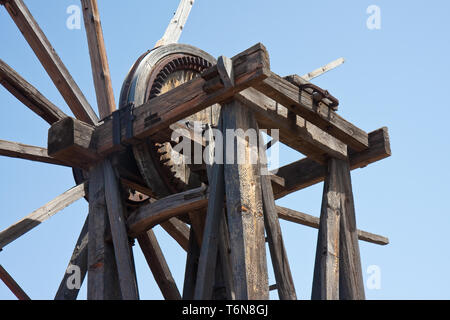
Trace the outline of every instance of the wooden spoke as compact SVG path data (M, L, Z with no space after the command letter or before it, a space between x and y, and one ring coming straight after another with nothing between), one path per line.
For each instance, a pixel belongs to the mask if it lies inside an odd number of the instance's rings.
M156 281L163 295L166 300L180 300L181 296L163 254L155 235L151 229L137 237L140 246Z
M76 300L81 286L83 282L87 272L88 258L88 225L89 217L87 217L84 224L77 241L64 276L61 282L57 292L55 296L55 300ZM74 285L71 281L71 277L78 268L79 272L79 287Z
M98 9L97 0L81 0L83 8L83 14L87 37L89 50L91 61L92 71L100 118L102 119L109 115L116 109L113 92L109 67L107 57L100 17Z
M34 228L51 217L58 212L84 196L86 191L86 183L83 183L67 191L46 204L6 229L0 232L0 249L4 248L8 244Z
M46 98L42 94L2 60L0 58L0 81L3 86L20 101L38 115L50 124L52 124L68 116Z
M0 155L3 156L11 157L40 162L52 164L64 166L70 166L62 161L49 156L48 155L47 149L39 147L27 145L15 142L0 140Z
M189 242L189 235L190 231L188 226L183 222L177 218L172 218L166 221L165 221L160 224L163 229L186 251L188 250Z
M126 212L122 202L122 198L120 192L119 182L116 176L113 168L109 160L103 161L104 180L105 196L107 208L115 254L120 286L123 300L137 300L139 297L134 268L134 261L132 255L125 223Z
M98 118L72 77L41 29L22 0L6 0L3 4L30 46L33 50L50 77L68 105L76 117L81 120L94 125L98 122Z
M183 29L185 25L192 7L194 0L181 0L177 10L170 22L162 38L156 43L155 47L172 43L177 43L181 35Z
M11 276L3 267L4 266L0 265L0 278L16 297L20 300L31 300L30 298L17 283Z
M307 81L309 81L323 74L336 68L341 65L345 62L345 58L340 58L331 62L326 65L306 74L301 77L302 78Z

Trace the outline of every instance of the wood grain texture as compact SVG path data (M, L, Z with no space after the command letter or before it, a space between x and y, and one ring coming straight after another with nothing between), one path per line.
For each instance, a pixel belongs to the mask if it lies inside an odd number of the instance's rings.
M173 43L177 43L180 37L189 16L191 10L195 0L181 0L178 7L165 32L162 38L156 43L155 47L169 44Z
M181 296L171 273L168 265L154 233L151 229L140 235L137 238L145 258L160 289L163 295L166 300L180 300Z
M81 0L83 11L84 22L86 31L94 83L99 113L101 119L105 118L113 112L116 108L112 86L110 73L106 51L99 13L98 9L97 0Z
M1 249L24 234L28 232L51 217L77 200L85 196L86 190L86 183L82 183L60 195L46 204L4 230L0 232L0 249Z
M284 106L294 113L325 131L339 140L345 143L355 150L360 151L367 149L369 144L367 133L352 124L341 117L324 104L320 102L316 107L310 94L272 72L270 77L255 85L255 88Z
M263 205L264 215L264 221L274 273L277 284L278 293L280 300L297 300L295 289L287 254L283 239L274 198L272 186L267 165L266 149L259 150L260 160L261 185ZM262 135L260 134L259 139L263 139Z
M119 181L109 160L105 160L102 165L104 174L105 196L109 221L114 248L119 279L119 283L123 300L138 300L139 296L134 267L134 263L128 237L126 225L126 212L122 200L120 189Z
M42 94L2 60L0 58L0 83L12 94L20 101L48 123L51 124L68 116L45 97Z
M101 164L90 170L89 191L89 214L88 231L89 235L88 248L88 277L87 296L88 300L118 300L122 299L113 244L105 240L110 231L105 195L105 189L103 165Z
M0 266L0 278L16 297L20 300L31 300L30 298L19 285L12 277L4 268L1 264Z
M339 250L340 222L341 216L344 212L345 195L342 177L342 161L331 158L328 164L328 170L324 185L321 211L314 270L314 274L312 290L312 300L339 300Z
M0 140L0 155L15 158L39 162L64 166L70 166L66 162L56 159L48 155L47 149L40 147L28 145L20 143L3 140Z
M55 85L70 108L76 117L81 120L91 124L95 124L99 121L97 116L79 88L56 52L22 0L9 0L3 4L13 20L21 32Z
M81 286L87 273L88 257L88 224L89 218L87 217L78 238L74 249L67 268L59 287L55 296L55 300L76 300L80 289L76 287L68 286L68 282L73 274L72 266L75 266L79 268L80 284Z
M251 146L244 139L240 139L245 150L242 163L236 162L238 158L237 147L231 140L236 140L227 138L224 144L224 155L231 142L235 145L231 149L234 154L234 162L226 161L224 167L226 198L229 231L230 235L231 259L236 300L269 299L267 266L265 250L264 223L261 188L258 164L251 164L249 157L257 146ZM230 129L234 131L240 129L246 131L250 128L257 128L256 120L248 108L243 107L238 101L235 100L222 106L223 131Z
M327 64L326 65L312 71L300 77L304 79L304 80L309 81L323 74L336 68L341 65L345 62L345 58L339 58Z

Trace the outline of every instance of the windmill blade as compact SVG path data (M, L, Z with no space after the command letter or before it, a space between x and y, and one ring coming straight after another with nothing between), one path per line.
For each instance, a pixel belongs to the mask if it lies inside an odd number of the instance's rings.
M52 164L66 166L70 166L63 162L48 155L47 149L40 147L22 144L20 143L3 140L0 140L0 155L14 158L18 158L28 160L40 162Z
M185 25L194 2L194 0L181 0L177 10L170 22L162 38L156 43L155 47L156 47L173 43L177 43L181 35L183 29Z
M0 81L3 86L20 101L38 115L50 124L52 124L68 116L52 103L35 88L23 78L13 69L2 60L0 58Z
M93 77L97 100L100 118L104 118L110 114L116 109L113 92L110 73L104 40L98 8L97 0L81 0L83 8L83 15L87 37Z
M309 81L323 74L336 68L341 65L345 62L345 58L340 58L331 62L326 65L306 74L301 77L302 78L307 81Z
M55 85L74 114L76 118L91 124L97 124L98 118L94 111L56 52L22 0L7 0L0 3L4 5L13 20L21 32Z
M0 249L3 249L7 245L48 219L55 214L79 199L85 196L86 192L86 182L85 182L65 192L30 214L6 229L0 232Z

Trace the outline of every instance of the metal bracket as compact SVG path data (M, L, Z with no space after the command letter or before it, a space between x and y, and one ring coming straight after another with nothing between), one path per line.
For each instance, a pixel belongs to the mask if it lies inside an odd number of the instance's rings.
M122 129L125 128L125 139L129 139L133 138L133 122L135 118L133 113L134 107L134 103L130 101L126 106L115 111L111 115L112 119L113 129L112 128L113 134L113 142L114 146L122 144Z
M336 111L339 104L339 100L330 94L328 91L321 88L311 83L306 83L299 86L300 90L308 89L308 88L313 90L312 96L313 98L314 103L317 104L324 99L328 99L332 102L329 104L325 103L330 108L335 111Z

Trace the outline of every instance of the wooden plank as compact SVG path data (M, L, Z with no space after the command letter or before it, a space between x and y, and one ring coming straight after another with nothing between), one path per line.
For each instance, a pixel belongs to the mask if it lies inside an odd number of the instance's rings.
M0 250L10 243L31 230L51 217L77 200L85 196L86 190L86 182L70 189L49 202L22 219L0 232Z
M329 156L344 159L347 155L347 146L342 142L333 137L325 131L321 129L292 112L272 99L252 88L249 88L236 95L236 99L253 110L258 123L259 127L263 129L279 129L279 140L290 147L304 154L310 158L320 163L326 163L326 160Z
M284 244L273 193L272 186L267 165L266 149L259 150L260 157L261 186L265 229L268 240L271 257L275 278L277 283L278 293L280 300L297 300L294 284L286 251ZM262 135L260 134L258 139L263 139Z
M319 228L319 224L320 218L304 213L280 206L276 206L278 217L281 219L317 229ZM364 241L375 244L381 245L385 245L389 244L389 238L379 235L360 230L357 230L358 238L359 240Z
M230 245L232 249L231 256L235 292L237 300L269 299L267 267L265 249L264 222L261 191L258 164L251 164L249 157L257 146L252 146L244 139L238 139L245 150L243 164L237 163L238 155L236 144L230 150L234 157L234 162L226 161L224 167L226 199L230 237ZM241 129L245 131L257 128L256 120L250 110L242 106L238 101L235 100L222 106L223 131ZM233 141L227 137L224 144L225 152Z
M185 25L194 2L194 0L180 0L179 5L164 34L162 38L156 43L155 47L169 44L173 43L177 43L180 37Z
M331 158L328 165L328 173L324 185L318 237L316 251L312 292L312 300L339 300L339 248L340 226L340 218L343 213L343 202L345 198L343 187L341 164L339 160Z
M302 76L303 80L309 81L323 74L336 68L341 65L345 62L345 58L339 58L317 69Z
M198 243L196 239L197 238L195 234L194 228L190 228L189 244L189 248L187 254L184 281L182 299L185 300L193 300L194 298L196 278L197 278L197 272L200 253L200 248Z
M69 286L68 282L73 274L72 266L79 267L80 284L80 288L87 273L88 255L88 224L89 218L87 217L84 224L77 241L64 276L61 282L57 292L55 296L55 300L76 300L80 289L72 285Z
M136 143L136 139L141 139L151 136L158 140L157 135L172 124L193 114L211 105L228 99L240 91L265 78L269 68L269 61L267 51L262 44L257 44L232 58L235 78L235 86L230 88L224 88L220 81L216 65L204 71L201 77L196 78L164 94L157 97L138 107L134 108L133 138L122 138L122 144ZM77 161L76 156L84 149L85 157L99 153L104 156L124 147L113 144L112 119L105 119L104 123L98 126L94 136L94 132L87 127L83 134L84 142L78 141L73 141L74 145L63 143L54 143L50 148L50 141L56 141L58 136L74 136L73 126L62 127L57 123L53 125L49 132L49 154L57 158L71 153ZM126 136L124 127L122 137ZM53 130L54 125L59 127ZM93 162L97 161L94 156Z
M0 278L16 297L20 300L31 300L30 298L17 283L11 276L4 268L1 264L0 266Z
M147 262L160 289L163 295L166 300L180 300L181 296L162 252L155 235L152 230L148 230L147 232L142 234L137 237L140 246Z
M45 97L34 87L23 78L13 69L0 59L0 83L12 94L20 101L39 116L50 124L51 124L68 116Z
M18 27L28 43L35 53L37 57L70 108L76 117L81 120L94 125L98 122L98 118L79 88L58 55L35 20L22 0L7 0L4 5L11 17Z
M219 249L220 265L222 269L223 280L226 288L227 300L235 300L235 291L233 281L232 269L231 262L231 249L229 237L229 231L226 216L225 210L222 214L223 215L220 226L219 233Z
M93 77L96 94L99 113L101 120L109 115L116 109L113 92L110 73L106 51L99 13L98 9L97 0L80 0L83 7L83 13L84 21L87 37Z
M274 170L277 175L285 179L285 187L273 183L275 199L278 199L296 191L300 190L320 182L324 181L327 172L326 167L310 159L305 158ZM350 169L355 169L364 167L372 163L391 156L389 136L387 128L384 127L369 134L369 148L360 152L350 151L349 155L350 159Z
M110 230L106 204L103 165L101 164L90 170L89 191L89 214L88 231L89 235L88 250L88 279L87 296L88 300L119 300L122 298L117 269L113 244L105 240Z
M47 149L40 147L23 144L4 140L0 140L0 155L15 158L39 162L64 166L69 166L68 164L60 160L54 158L48 155Z
M128 230L130 236L136 236L150 229L156 225L171 218L206 207L207 203L206 187L200 187L195 189L190 190L163 198L155 202L144 205L131 214L127 221Z
M364 300L365 298L363 278L356 223L355 210L352 188L350 169L350 164L346 161L342 161L340 168L342 177L342 181L344 189L343 210L340 223L340 239L339 244L340 248L339 265L339 298L342 300Z
M368 148L368 137L367 133L352 124L341 117L324 104L320 103L316 106L313 102L312 96L310 94L272 72L268 78L253 86L258 90L287 108L291 111L320 128L357 151L361 151Z
M105 190L105 196L107 208L115 254L121 292L123 300L138 300L139 296L134 268L134 263L129 242L126 225L126 212L122 202L122 197L120 191L120 187L118 179L115 174L114 170L109 160L105 160L103 163Z
M199 300L211 300L213 292L214 280L215 279L218 250L219 231L224 205L224 187L225 183L224 181L223 164L215 163L212 169L212 179L210 182L210 189L206 219L199 261L194 299Z
M186 251L188 250L189 242L189 233L190 231L188 226L183 222L177 218L172 218L168 220L160 223L161 227L184 249Z

